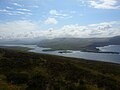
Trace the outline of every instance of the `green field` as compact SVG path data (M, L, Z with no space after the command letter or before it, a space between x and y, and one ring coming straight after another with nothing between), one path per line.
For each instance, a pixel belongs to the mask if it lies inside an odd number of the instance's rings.
M68 58L60 56L50 55L45 54L27 53L29 52L7 49L0 49L0 90L120 90L120 64L108 63L104 62L92 61L81 59L72 58Z

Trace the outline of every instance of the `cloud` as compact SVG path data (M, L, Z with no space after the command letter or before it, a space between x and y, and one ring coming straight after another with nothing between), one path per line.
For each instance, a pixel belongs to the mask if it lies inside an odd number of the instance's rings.
M26 15L24 16L28 15L32 15L32 13L28 13L20 11L16 11L18 12L11 13L11 15ZM10 16L10 13L9 14Z
M69 16L67 14L63 14L59 12L56 10L50 10L49 13L54 16L54 15L57 16Z
M6 5L7 6L0 9L0 14L10 15L10 16L22 16L23 17L23 15L26 17L26 16L32 15L31 10L25 8L23 8L25 6L21 4L18 3L9 3L8 5ZM11 4L9 5L9 4ZM16 7L17 6L17 7Z
M0 9L0 13L8 15L13 15L13 14L10 10L4 9Z
M7 5L6 9L12 10L13 8L12 7L8 7Z
M117 4L119 0L90 0L89 2L91 7L101 9L119 9L120 8L119 4L118 6Z
M85 38L102 37L108 37L120 35L120 21L105 22L96 24L91 24L86 26L82 26L77 24L73 25L66 25L56 30L57 29L51 29L53 28L46 30L40 30L39 32L38 28L39 27L35 24L29 21L13 21L15 22L10 22L2 24L0 24L0 37L3 38L13 38L17 39L26 38L40 38L44 39L48 38L46 39L53 38L65 38L63 37L70 38Z
M69 18L72 17L68 14L62 12L64 11L58 11L54 9L53 9L49 11L50 16L52 17L61 18Z
M24 6L23 5L16 3L11 3L14 5L20 7Z
M22 15L27 16L32 15L32 13L30 13L19 11L13 11L6 14L13 16L14 14L14 16L18 15Z
M68 26L70 25L66 26L65 25L62 29L63 31L67 33L67 31L71 33L68 34L74 37L107 37L116 35L120 35L119 29L120 27L118 28L119 27L115 28L114 25L115 24L117 23L109 22L110 23L107 22L103 22L105 23L93 24L86 26L72 25Z
M30 12L31 10L23 8L19 8L15 10L24 11Z
M6 9L0 9L0 12L4 13L8 13L10 11Z
M0 23L0 31L1 33L4 32L6 33L17 32L15 33L20 32L25 32L26 31L27 32L36 30L37 26L33 23L29 21L25 20L18 20L20 21L15 21L3 23Z
M85 26L81 26L77 24L73 25L66 25L57 30L51 29L44 32L43 37L52 38L60 38L65 37L72 38L70 37L75 38L85 38L100 37L108 37L120 35L120 22L118 21L113 21L111 22L105 22L96 24L92 24Z
M0 9L0 13L13 16L14 15L23 15L27 16L28 14L28 16L33 14L29 11L31 10L25 9L20 8L15 10L14 11L13 7L11 11L10 6L8 11L8 6L7 8L6 6L7 9Z
M45 24L57 24L58 22L55 18L51 18L49 17L46 21L45 19Z
M108 37L120 35L120 22L116 21L112 21L114 22L105 22L96 24L92 24L85 26L81 26L77 24L73 25L66 25L62 27L57 30L51 29L41 32L43 36L41 37L50 38L61 38L65 37L70 38L85 38L100 37Z

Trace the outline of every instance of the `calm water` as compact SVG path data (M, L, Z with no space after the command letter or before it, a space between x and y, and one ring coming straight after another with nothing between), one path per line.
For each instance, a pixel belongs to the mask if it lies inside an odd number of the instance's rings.
M90 60L94 60L101 61L110 62L119 63L120 65L120 54L112 54L108 53L110 54L106 53L96 53L88 52L74 51L71 50L72 53L59 53L59 51L51 51L45 52L41 50L44 50L49 48L45 48L39 47L35 45L3 45L6 46L14 46L27 47L32 49L28 51L31 52L41 53L50 54L57 55L69 57L81 58ZM119 52L120 52L120 45L108 45L110 46L100 47L98 48L102 51Z
M110 46L98 47L101 51L110 52L120 52L120 45L108 45Z

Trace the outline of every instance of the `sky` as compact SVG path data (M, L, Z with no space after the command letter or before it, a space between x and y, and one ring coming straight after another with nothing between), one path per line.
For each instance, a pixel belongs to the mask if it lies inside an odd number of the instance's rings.
M120 0L0 0L0 39L9 39L30 38L51 38L70 37L78 38L99 37L108 37L120 35Z

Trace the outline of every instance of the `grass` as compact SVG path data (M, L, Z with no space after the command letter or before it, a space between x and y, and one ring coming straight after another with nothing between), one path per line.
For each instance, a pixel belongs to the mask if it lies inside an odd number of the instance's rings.
M30 48L17 46L0 46L0 48L5 48L14 50L25 51L32 50Z
M120 90L120 64L110 63L94 61L85 60L83 59L69 58L60 56L43 54L30 53L23 51L19 51L8 49L0 49L0 89L3 90ZM10 86L12 86L12 89L10 89Z

